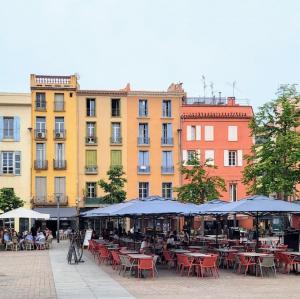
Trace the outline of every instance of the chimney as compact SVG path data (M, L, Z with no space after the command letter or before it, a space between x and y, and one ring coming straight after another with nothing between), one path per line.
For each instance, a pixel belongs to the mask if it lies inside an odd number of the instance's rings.
M227 100L227 105L230 106L235 106L236 105L235 101L235 97L228 97Z

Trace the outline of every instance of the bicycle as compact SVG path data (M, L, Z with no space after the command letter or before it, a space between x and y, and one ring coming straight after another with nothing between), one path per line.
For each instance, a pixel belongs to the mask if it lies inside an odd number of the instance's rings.
M75 233L70 234L70 244L67 256L67 260L69 264L72 264L73 259L74 261L74 263L77 264L81 261L83 253L82 238L80 231L76 231Z

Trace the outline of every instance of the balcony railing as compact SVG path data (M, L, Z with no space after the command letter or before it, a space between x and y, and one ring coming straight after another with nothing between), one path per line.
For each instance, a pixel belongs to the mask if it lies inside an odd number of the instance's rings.
M93 165L91 166L85 166L85 174L97 174L98 172L98 167L97 165Z
M33 201L35 205L46 206L53 206L57 205L57 201L59 197L59 204L62 206L66 206L68 203L68 196L66 195L58 195L60 196L55 195L49 196L37 195L33 197Z
M173 174L174 172L174 166L161 166L161 173L164 174Z
M35 111L46 111L46 101L35 101Z
M53 162L53 168L56 170L65 170L67 166L67 161L65 160L58 160L54 159Z
M137 139L138 145L149 145L150 143L150 138L148 137L138 137Z
M34 163L34 169L37 170L47 170L48 168L48 161L46 160L35 160Z
M118 108L112 108L112 112L111 110L112 114L112 117L120 117L120 109Z
M58 130L60 131L56 130L53 130L54 141L55 140L65 140L66 136L66 130Z
M97 144L97 137L95 136L89 136L85 138L85 141L86 145L93 145Z
M173 138L166 137L162 137L161 140L161 144L164 145L173 145Z
M145 174L150 173L150 166L148 165L138 165L137 168L137 172L140 173Z
M56 112L65 111L65 103L64 101L60 102L62 101L58 102L58 101L56 102L55 100L54 105L54 111Z
M35 139L38 140L46 140L47 138L47 130L38 130L36 129L34 130L35 134Z
M114 136L110 138L110 143L113 144L122 144L122 137L116 136Z
M36 83L39 84L70 84L71 82L71 77L69 76L52 76L36 75L35 78Z

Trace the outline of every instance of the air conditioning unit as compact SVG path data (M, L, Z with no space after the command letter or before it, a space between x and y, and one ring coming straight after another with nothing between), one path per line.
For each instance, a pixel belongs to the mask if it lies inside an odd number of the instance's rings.
M140 168L142 170L146 170L147 166L146 168L146 165L141 165Z
M38 138L45 138L45 132L38 132L37 135Z
M61 132L56 132L55 134L56 138L63 138L63 133Z
M95 138L93 137L88 137L88 141L87 139L88 143L92 144L95 143Z

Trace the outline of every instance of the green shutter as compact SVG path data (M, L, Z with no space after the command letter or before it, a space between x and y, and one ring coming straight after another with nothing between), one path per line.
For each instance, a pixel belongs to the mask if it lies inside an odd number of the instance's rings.
M121 150L112 150L111 153L111 166L118 166L122 165L122 154Z
M95 150L87 150L86 153L86 166L96 166L97 164L97 151Z

